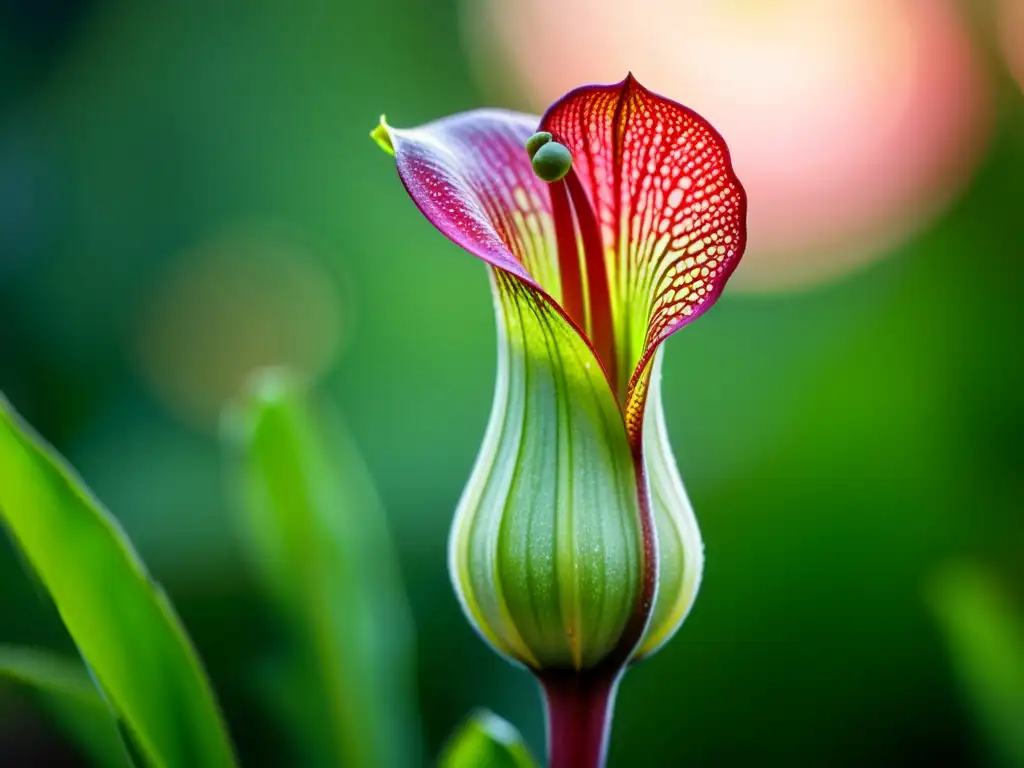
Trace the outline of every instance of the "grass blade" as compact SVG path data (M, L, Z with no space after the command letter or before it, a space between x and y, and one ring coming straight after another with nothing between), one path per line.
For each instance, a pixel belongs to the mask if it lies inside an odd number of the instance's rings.
M303 386L283 371L268 371L258 375L245 398L227 413L225 436L233 450L235 494L251 560L287 629L285 655L278 667L281 677L277 689L283 709L289 709L305 759L310 765L402 766L419 764L418 727L413 708L411 621L381 505L365 467L336 415L311 402ZM303 702L287 691L303 690Z
M235 765L233 752L212 692L195 651L165 594L152 580L122 531L73 471L0 397L0 518L51 597L64 624L110 704L147 761L155 768L189 766L216 768Z
M517 730L507 721L487 710L478 710L470 715L452 736L438 761L439 768L536 768L537 764L530 753Z
M118 732L115 719L80 661L67 659L46 651L0 645L0 678L22 685L33 692L41 705L91 760L96 766L131 766L131 762Z
M944 632L954 665L986 736L998 765L1024 766L1024 622L999 584L982 569L970 564L947 568L932 585L931 602Z

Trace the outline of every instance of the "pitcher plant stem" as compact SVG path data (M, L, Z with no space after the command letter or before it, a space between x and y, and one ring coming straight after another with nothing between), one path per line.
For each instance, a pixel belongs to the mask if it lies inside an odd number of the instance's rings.
M546 706L547 736L550 768L604 768L613 715L614 700L622 670L593 669L582 671L548 670L539 675Z

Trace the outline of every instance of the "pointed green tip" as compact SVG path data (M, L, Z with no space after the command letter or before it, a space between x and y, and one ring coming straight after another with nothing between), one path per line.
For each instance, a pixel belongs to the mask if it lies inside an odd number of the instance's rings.
M276 403L294 396L303 389L305 385L298 373L284 366L270 366L252 372L245 384L245 394L252 400L263 403Z
M283 406L301 396L305 391L306 383L298 374L286 367L268 367L252 372L235 398L227 402L222 411L219 425L221 438L231 444L242 444L249 440L259 414L267 410Z
M395 153L390 132L391 130L386 121L386 117L381 115L379 124L369 133L370 137L386 152L393 157Z
M438 768L537 768L536 763L515 727L497 715L487 710L476 710L462 723L445 746L438 760Z

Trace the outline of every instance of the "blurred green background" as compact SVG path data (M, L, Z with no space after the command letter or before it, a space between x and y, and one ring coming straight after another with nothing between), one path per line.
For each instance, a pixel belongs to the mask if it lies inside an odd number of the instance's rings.
M286 743L253 678L268 613L244 562L227 512L218 411L255 366L284 362L321 378L321 390L342 409L384 500L416 623L420 714L426 755L435 755L454 726L476 705L487 706L518 725L537 754L543 754L542 710L533 680L488 651L463 620L445 572L447 527L484 432L495 374L494 324L484 268L436 233L409 202L389 160L366 137L382 111L399 127L497 101L466 51L467 24L455 0L295 3L281 1L140 3L114 0L1 0L0 5L0 390L71 461L123 525L177 606L207 664L245 765L289 765ZM1020 350L1024 264L1024 98L1000 52L993 4L964 4L964 23L990 82L994 117L967 183L939 215L861 270L798 290L729 290L716 309L669 343L663 383L670 430L705 539L708 566L696 608L672 644L627 677L620 692L611 765L985 765L995 754L934 607L941 575L960 562L977 564L1024 615L1024 367ZM60 623L5 540L0 547L0 641L71 649ZM0 693L0 766L76 762L74 749L27 697L4 688Z

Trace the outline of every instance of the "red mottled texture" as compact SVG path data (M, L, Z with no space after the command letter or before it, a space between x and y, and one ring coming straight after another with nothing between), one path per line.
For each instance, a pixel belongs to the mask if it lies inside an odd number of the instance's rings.
M631 339L637 330L645 329L643 346L626 350L629 379L626 400L632 434L638 432L651 356L663 340L708 309L717 299L744 251L746 235L746 196L732 168L726 144L717 131L692 110L648 91L630 75L621 83L609 86L586 86L569 93L550 108L541 121L541 127L570 149L574 160L573 171L582 182L596 213L616 292L624 308L620 333Z
M595 352L622 407L631 439L638 448L652 356L663 340L713 306L743 253L746 236L746 196L733 171L725 142L703 118L680 104L651 93L630 76L617 85L580 87L554 104L542 119L500 110L481 110L455 115L415 129L391 131L399 173L409 193L426 217L446 236L476 256L521 281L539 301L551 303ZM547 130L573 153L573 169L563 182L547 185L533 174L524 143L536 130Z

